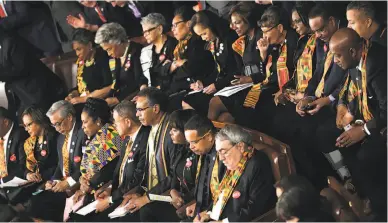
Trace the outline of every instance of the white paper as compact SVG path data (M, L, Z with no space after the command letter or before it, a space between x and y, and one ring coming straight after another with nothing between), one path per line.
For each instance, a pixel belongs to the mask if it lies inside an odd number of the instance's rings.
M213 206L210 216L211 219L218 221L221 214L222 202L222 200L224 195L224 191L222 191L222 192L219 196L218 200L215 206Z
M166 196L153 194L149 194L149 197L151 201L157 201L168 202L172 202L172 198L170 196Z
M0 82L0 106L1 106L8 109L8 101L5 90L5 82Z
M117 207L114 211L109 214L108 217L111 218L111 219L125 216L127 214L127 210L126 212L125 208L129 203L126 205L121 207Z
M94 211L95 209L96 211L96 207L98 202L97 200L87 205L76 212L76 214L78 214L84 216Z
M1 188L8 187L17 187L23 184L25 184L29 181L16 177L13 178L13 179L5 183L1 184Z
M227 87L226 87L217 92L214 96L223 96L228 97L236 93L252 86L253 86L253 83L249 83L245 84L235 85Z
M194 90L190 92L186 95L189 95L202 92L202 90L198 90L196 91Z

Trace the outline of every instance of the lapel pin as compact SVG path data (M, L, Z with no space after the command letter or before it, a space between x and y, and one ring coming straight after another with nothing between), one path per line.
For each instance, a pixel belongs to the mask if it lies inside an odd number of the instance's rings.
M73 140L72 145L75 145L75 142Z
M70 149L70 153L73 153L73 149Z

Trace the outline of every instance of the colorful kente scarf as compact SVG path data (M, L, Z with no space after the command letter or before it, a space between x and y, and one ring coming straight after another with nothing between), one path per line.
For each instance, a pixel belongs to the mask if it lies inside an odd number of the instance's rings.
M216 204L217 204L219 197L222 192L224 193L222 198L220 215L221 215L223 210L227 203L239 180L239 179L244 172L247 163L249 159L253 156L254 152L254 148L250 147L245 151L244 150L243 156L239 162L236 170L227 170L216 192L213 197L213 209Z
M40 152L42 156L46 156L48 155L48 151L47 147L48 145L47 141L44 136L43 139L43 144L40 144L39 148L35 148L37 145L39 138L40 137L30 136L29 138L25 140L24 146L24 150L26 155L26 167L29 171L39 173L38 161L36 159L34 154L35 150L36 149Z
M298 60L297 65L297 84L296 88L297 92L299 92L304 93L306 88L307 88L309 80L311 79L313 72L313 57L315 49L316 37L314 33L308 40L301 55Z
M217 68L219 74L221 72L221 68L219 62L217 61L216 54L216 42L217 41L219 40L217 38L216 40L216 41L212 41L210 41L207 47L207 49L211 52L215 63Z
M325 81L325 77L329 68L330 68L334 54L330 51L328 51L325 61L324 66L324 70L323 75L317 87L315 92L315 96L318 98L322 97L323 92L324 88Z
M187 34L187 35L184 39L179 41L179 42L175 48L173 53L174 55L174 60L184 59L183 56L187 48L189 40L191 39L192 35L191 31L190 33Z
M123 141L119 134L111 124L107 123L99 130L95 136L86 147L85 151L83 155L81 166L80 168L82 176L86 176L86 179L90 179L106 165L115 158L120 155L120 149L122 145Z
M245 48L245 41L246 35L239 37L232 45L232 49L242 57L243 57L244 52Z
M78 59L76 63L77 65L77 82L78 92L80 95L85 94L83 93L89 94L89 90L87 88L87 83L84 81L83 76L84 67L88 65L85 64L87 63L82 60ZM89 62L88 62L90 65L90 62L94 63L94 58Z

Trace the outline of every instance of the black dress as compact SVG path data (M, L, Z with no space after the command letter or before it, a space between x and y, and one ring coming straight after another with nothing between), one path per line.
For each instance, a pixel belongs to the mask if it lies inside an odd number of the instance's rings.
M166 191L170 189L175 189L182 194L180 195L184 201L184 203L188 203L194 199L194 192L196 177L197 165L199 158L199 156L190 151L186 146L181 146L173 164L171 167L172 171L172 175L168 177L153 188L147 193L154 194L162 194ZM164 221L166 222L179 221L176 211L175 207L170 203L154 201L142 207L139 212L141 222L147 222Z
M214 44L215 48L212 54L215 60L215 69L213 73L211 78L205 79L203 83L204 87L206 87L214 83L216 90L218 91L231 84L229 83L234 79L234 75L240 74L242 63L241 57L232 49L232 43L236 40L237 36L235 32L228 32L228 35L221 39L221 38ZM192 107L200 114L207 116L209 105L210 100L214 94L205 94L201 92L193 94L186 95L183 101L190 105ZM210 50L210 43L208 43L206 47L207 50ZM211 80L216 80L212 82Z

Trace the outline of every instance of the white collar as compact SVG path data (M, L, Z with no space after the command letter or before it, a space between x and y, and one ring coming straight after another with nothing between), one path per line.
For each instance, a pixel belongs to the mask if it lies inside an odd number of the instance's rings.
M356 68L360 71L361 71L363 60L362 56L359 63L359 64Z
M8 140L10 134L12 130L14 123L12 122L11 128L9 130L3 138L4 140Z

